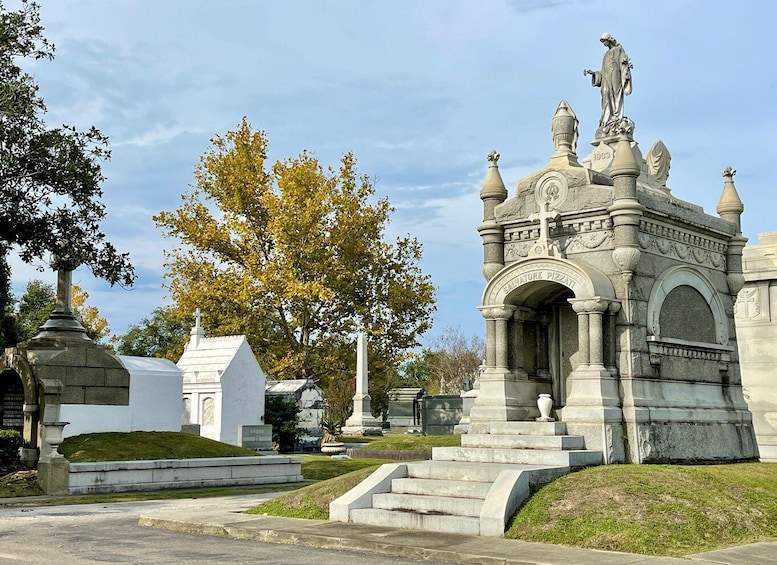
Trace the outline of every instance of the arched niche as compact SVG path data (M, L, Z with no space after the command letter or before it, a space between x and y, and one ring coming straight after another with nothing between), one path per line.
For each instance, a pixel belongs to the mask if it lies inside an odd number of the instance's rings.
M648 303L647 333L658 341L675 340L722 345L728 345L729 335L727 319L720 295L709 280L699 271L689 266L682 265L668 269L654 283ZM673 323L675 319L684 321L689 333L685 336L678 335L669 328L682 325ZM694 324L688 324L688 320L693 320ZM701 327L711 324L713 327ZM676 311L681 306L684 310Z
M542 301L544 292L557 292L556 287L544 283L556 283L571 290L576 299L597 297L610 300L615 298L615 292L611 282L607 276L590 266L564 259L553 257L536 257L513 263L503 268L489 281L482 295L481 304L482 308L512 304L521 304Z

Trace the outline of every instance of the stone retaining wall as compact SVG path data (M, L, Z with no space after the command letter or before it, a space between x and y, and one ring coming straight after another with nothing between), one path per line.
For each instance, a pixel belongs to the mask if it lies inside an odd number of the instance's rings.
M409 461L424 460L430 460L432 457L430 452L420 451L386 450L372 450L365 448L349 449L346 451L351 457L358 458L370 458Z
M93 462L69 464L68 494L91 494L190 488L291 483L302 481L301 467L302 459L288 456L249 456L241 457L201 458L195 459Z

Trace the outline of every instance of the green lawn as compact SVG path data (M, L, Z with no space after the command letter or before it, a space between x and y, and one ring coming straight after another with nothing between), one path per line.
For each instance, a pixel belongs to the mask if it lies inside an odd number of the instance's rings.
M371 441L364 449L375 450L400 451L420 451L431 453L432 447L455 446L460 446L461 439L461 435L448 435L426 436L418 434L388 434Z
M595 467L565 476L540 489L512 519L505 538L652 555L679 556L760 541L777 541L777 464L744 463L740 464L696 466L664 465L615 465ZM287 493L250 510L251 513L305 518L328 519L328 504L365 478L378 466L373 465ZM353 465L368 464L369 459Z
M219 442L191 434L176 432L131 432L127 433L108 432L102 433L84 434L66 438L58 450L71 462L120 461L160 459L176 459L245 456L258 456L256 451Z

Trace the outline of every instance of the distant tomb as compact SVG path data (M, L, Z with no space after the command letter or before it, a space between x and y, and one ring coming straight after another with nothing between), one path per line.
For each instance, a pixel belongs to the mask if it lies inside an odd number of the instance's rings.
M461 420L463 413L463 398L459 395L426 395L420 400L421 408L422 432L426 435L450 435L454 433L454 428Z
M389 399L388 410L388 420L392 428L413 428L421 425L420 399L424 396L424 389L415 387L405 387L390 390L388 394Z
M177 365L183 373L183 412L189 419L182 424L198 424L203 437L239 446L238 435L238 425L262 425L264 417L264 401L266 376L259 365L244 335L207 338L200 324L199 310L188 344Z

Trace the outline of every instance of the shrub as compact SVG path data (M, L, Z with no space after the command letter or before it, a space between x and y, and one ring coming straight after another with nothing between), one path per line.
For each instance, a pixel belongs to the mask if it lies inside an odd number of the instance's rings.
M17 430L0 430L0 466L5 467L10 467L19 464L19 455L18 450L23 444L23 440L21 435Z
M272 425L272 439L273 443L277 444L279 452L289 452L294 451L296 440L300 430L298 426L299 420L299 409L295 401L281 396L267 396L265 403L265 423Z

